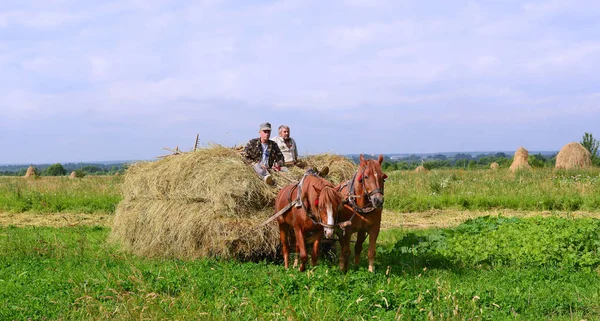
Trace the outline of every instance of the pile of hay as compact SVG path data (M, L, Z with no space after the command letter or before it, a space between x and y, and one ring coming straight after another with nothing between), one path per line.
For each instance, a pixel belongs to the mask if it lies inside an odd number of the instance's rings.
M500 166L499 165L497 162L493 162L490 166L491 169L494 170L498 170Z
M349 159L343 156L331 154L319 154L317 155L309 155L301 160L307 164L304 168L292 167L288 168L290 174L283 173L281 174L296 180L300 179L306 170L306 169L311 168L318 170L323 169L326 165L329 169L329 173L326 177L332 184L337 185L348 180L354 176L357 166ZM276 181L278 176L276 173L275 176Z
M584 147L580 143L576 142L571 142L562 148L557 155L556 160L556 169L590 168L592 164L591 157L591 153Z
M34 167L33 166L29 166L27 170L25 176L24 174L24 178L27 178L32 177L37 175L37 174Z
M138 163L130 166L125 174L122 189L124 199L117 207L110 239L137 255L174 257L188 259L203 257L249 259L274 256L280 241L276 222L259 229L252 230L275 212L274 202L278 189L267 185L257 176L237 150L216 145L188 153L170 156L158 161ZM302 175L296 176L291 172L286 175L290 180L299 179ZM289 183L276 177L279 187Z
M426 173L430 171L422 165L421 165L419 166L415 169L416 174L417 173Z
M521 147L515 152L514 156L513 161L510 167L510 171L513 172L518 171L516 170L530 169L531 167L528 162L528 151L522 147Z
M73 179L76 178L76 172L74 171L72 171L69 176L69 179Z

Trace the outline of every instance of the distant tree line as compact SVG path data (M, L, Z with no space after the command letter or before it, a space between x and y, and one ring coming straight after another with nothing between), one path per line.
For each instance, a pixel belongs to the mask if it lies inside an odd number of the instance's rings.
M490 168L490 165L495 162L501 167L507 168L511 165L513 158L502 152L495 153L481 154L474 156L467 153L458 153L451 156L440 154L425 156L411 155L404 157L396 157L384 156L384 161L382 165L382 170L412 170L421 165L428 169L443 168L456 168L473 169ZM585 148L590 152L593 165L600 166L600 157L599 153L600 147L600 141L594 138L592 133L585 132L580 143ZM543 155L540 153L536 154L530 154L528 157L528 163L533 167L555 167L557 153ZM353 155L349 157L358 165L359 159L359 155ZM364 155L365 158L377 159L378 155Z
M497 153L480 154L475 156L465 153L459 153L449 156L438 154L425 156L411 155L404 157L394 157L393 159L389 156L384 156L384 161L381 168L386 171L399 170L413 170L422 165L429 170L439 168L454 168L475 169L490 168L490 165L495 162L501 167L508 168L512 162L512 157L508 156L502 152ZM529 155L529 164L533 167L554 167L556 160L556 153L551 155L545 155L539 154ZM352 160L358 163L358 156L351 156ZM365 158L370 158L366 155Z
M61 176L70 175L71 172L75 171L77 177L82 177L88 175L115 175L116 173L123 174L129 165L128 163L108 164L78 163L68 163L64 164L59 163L51 164L32 165L39 176ZM30 165L0 165L0 176L24 176L27 170Z

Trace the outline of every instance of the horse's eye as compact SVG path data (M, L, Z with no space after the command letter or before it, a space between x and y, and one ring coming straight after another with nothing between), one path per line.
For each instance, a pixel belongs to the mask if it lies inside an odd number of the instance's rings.
M384 182L387 180L388 176L385 174L384 173L382 177Z
M359 183L362 183L363 181L363 175L361 175L363 174L359 175L358 179Z

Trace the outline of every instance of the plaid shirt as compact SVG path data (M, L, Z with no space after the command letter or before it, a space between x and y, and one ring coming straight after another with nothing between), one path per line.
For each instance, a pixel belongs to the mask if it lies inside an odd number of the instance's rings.
M249 160L253 162L260 162L262 158L262 144L259 138L255 138L250 140L247 144L244 150L244 156ZM280 166L283 166L284 157L281 151L275 142L268 140L267 143L267 149L269 157L268 162L268 168L272 167L275 162L278 162Z

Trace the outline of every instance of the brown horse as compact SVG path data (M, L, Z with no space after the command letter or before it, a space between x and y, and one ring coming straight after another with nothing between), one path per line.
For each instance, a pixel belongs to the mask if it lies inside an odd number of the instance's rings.
M369 271L373 273L376 251L376 243L380 229L382 212L384 200L384 182L387 177L382 171L381 166L384 157L380 155L377 161L373 160L365 160L361 153L359 166L357 171L352 179L337 186L337 190L341 192L345 205L340 212L340 226L344 229L344 233L340 238L340 245L341 249L339 265L342 271L347 271L350 252L350 243L352 234L357 232L357 238L355 246L355 264L359 263L360 255L362 251L362 247L368 233L369 236L369 247L368 251L369 267Z
M306 239L311 233L315 239L311 254L311 265L316 266L320 241L324 234L328 239L333 236L336 222L336 218L341 207L341 195L330 182L320 177L313 171L308 171L299 183L287 185L278 193L275 204L276 211L280 211L294 201L293 206L277 218L282 246L285 268L289 268L289 256L290 250L289 245L292 232L296 242L295 247L299 252L301 264L300 271L304 271L308 257L306 250ZM296 206L296 202L300 202L301 206Z

